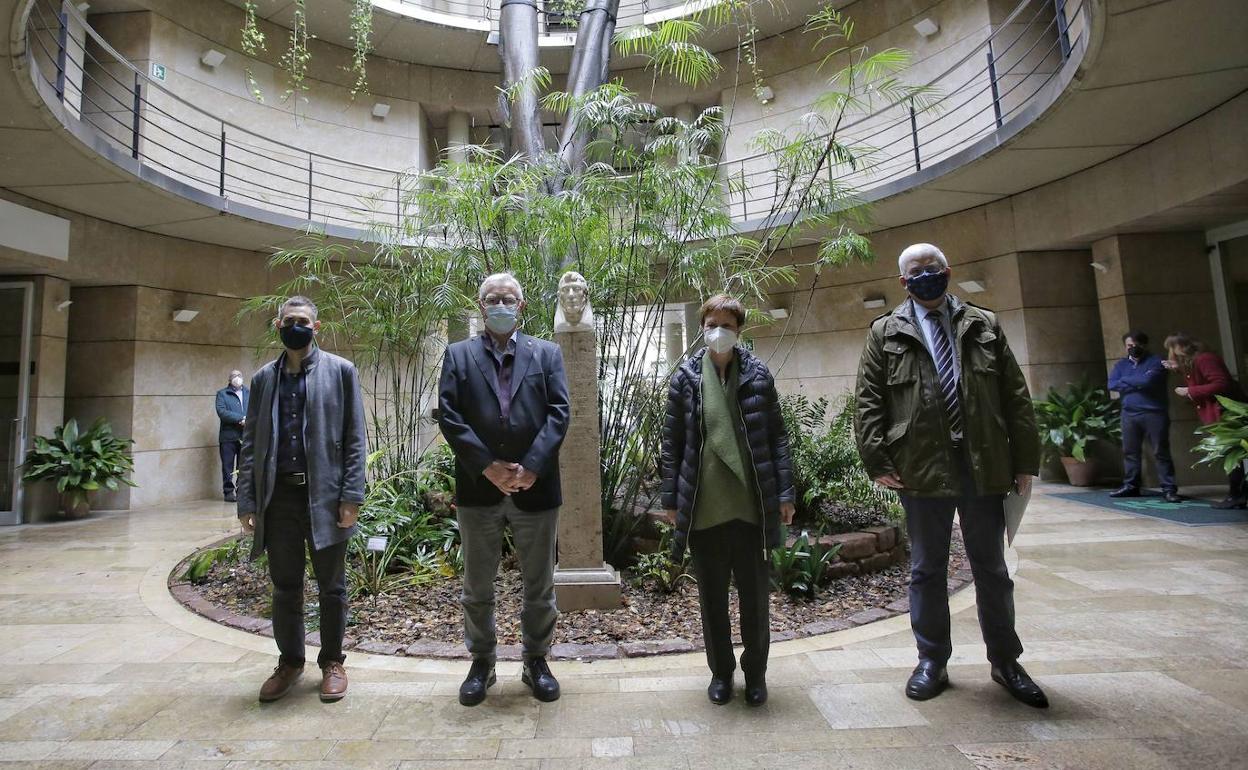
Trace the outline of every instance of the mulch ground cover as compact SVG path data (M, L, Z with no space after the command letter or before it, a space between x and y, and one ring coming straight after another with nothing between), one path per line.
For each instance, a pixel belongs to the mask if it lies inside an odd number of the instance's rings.
M625 572L622 604L618 609L564 612L557 626L555 644L618 646L607 654L643 654L701 648L702 638L696 585L688 580L671 594L658 593L636 585ZM436 583L403 588L390 595L353 599L348 635L375 652L399 652L410 647L410 655L442 645L446 654L464 650L459 602L461 580L453 577ZM837 579L811 599L796 598L781 592L773 592L769 604L773 639L779 640L844 629L907 611L908 565L896 565L872 574ZM269 617L271 587L266 572L249 563L217 563L202 583L192 586L178 585L175 592L185 598L188 592L231 615L261 619ZM505 560L496 583L497 629L501 647L520 644L521 581L517 570ZM962 544L956 527L949 568L951 591L969 580ZM315 630L317 597L313 580L306 585L309 630Z

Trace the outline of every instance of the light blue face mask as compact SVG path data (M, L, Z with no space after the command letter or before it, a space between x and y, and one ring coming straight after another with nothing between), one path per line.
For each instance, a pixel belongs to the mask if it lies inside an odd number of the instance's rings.
M509 307L505 305L491 305L486 307L486 318L485 322L490 331L500 335L507 334L513 331L517 324L518 306Z

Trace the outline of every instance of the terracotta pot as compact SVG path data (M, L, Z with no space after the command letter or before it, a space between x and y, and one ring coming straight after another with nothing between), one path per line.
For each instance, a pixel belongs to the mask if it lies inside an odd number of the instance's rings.
M1092 486L1097 477L1097 466L1095 462L1090 460L1081 462L1072 457L1062 457L1061 461L1071 485L1079 487Z
M74 494L64 493L61 497L62 508L67 519L79 519L84 518L90 514L90 503L86 494Z

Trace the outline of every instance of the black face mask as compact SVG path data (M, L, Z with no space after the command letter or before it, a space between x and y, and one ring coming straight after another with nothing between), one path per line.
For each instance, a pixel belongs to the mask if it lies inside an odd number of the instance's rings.
M1128 356L1133 359L1140 360L1146 356L1146 350L1143 346L1133 345L1128 348Z
M930 301L935 300L945 295L949 281L949 274L948 269L936 274L930 274L924 273L917 276L910 276L906 278L906 288L916 298L923 301Z
M282 326L279 330L279 335L282 342L285 347L290 350L302 350L312 343L314 335L314 331L312 327L295 324L290 326Z

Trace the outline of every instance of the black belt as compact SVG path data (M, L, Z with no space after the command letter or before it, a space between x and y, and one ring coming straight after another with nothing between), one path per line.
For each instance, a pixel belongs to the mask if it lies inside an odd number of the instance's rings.
M277 481L282 484L292 486L306 486L307 482L307 476L305 472L292 473L278 474Z

